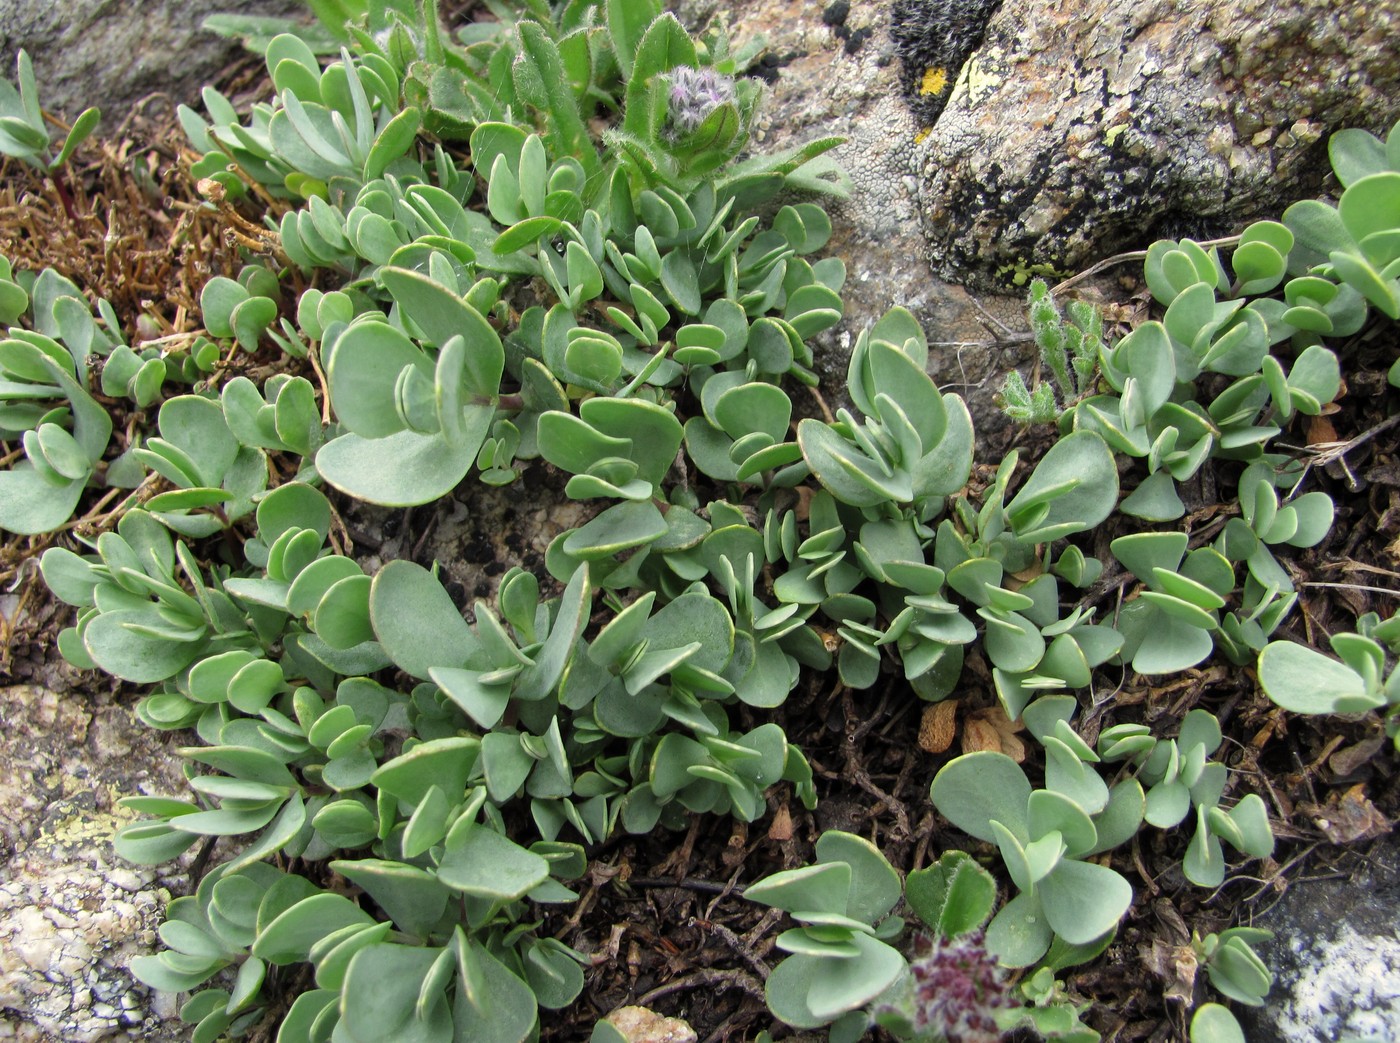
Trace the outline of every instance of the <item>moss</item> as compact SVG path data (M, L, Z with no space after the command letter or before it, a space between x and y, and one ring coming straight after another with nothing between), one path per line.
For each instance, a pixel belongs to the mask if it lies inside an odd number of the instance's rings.
M1033 263L1024 258L1019 258L1013 263L1005 265L998 268L996 273L998 277L1010 276L1010 281L1017 286L1025 286L1033 277L1041 277L1058 279L1065 277L1070 273L1059 270L1049 263Z

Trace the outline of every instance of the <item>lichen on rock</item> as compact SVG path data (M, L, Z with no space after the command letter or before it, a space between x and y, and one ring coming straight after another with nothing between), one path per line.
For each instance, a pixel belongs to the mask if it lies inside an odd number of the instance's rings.
M117 806L119 797L134 792L178 792L180 767L155 734L134 719L129 708L104 693L58 692L35 684L0 688L4 725L0 730L0 830L6 859L0 869L0 1038L87 1043L113 1039L174 1040L185 1038L188 1029L174 1021L173 997L155 998L129 975L130 959L151 952L171 894L188 886L181 866L162 867L160 871L126 865L112 851L111 838L117 827L136 816Z
M1051 5L1004 5L990 18L983 43L963 68L943 111L920 144L918 201L930 264L939 277L983 288L1004 287L1005 273L1019 263L1074 270L1121 249L1140 248L1154 237L1227 235L1323 188L1327 135L1346 126L1387 129L1400 113L1400 61L1393 47L1400 11L1393 3L1367 7L1316 0L1158 0L1131 4L1083 0Z

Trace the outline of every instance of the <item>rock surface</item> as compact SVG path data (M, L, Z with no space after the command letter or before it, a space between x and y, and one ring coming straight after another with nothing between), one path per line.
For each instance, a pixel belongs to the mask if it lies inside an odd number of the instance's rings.
M647 1008L639 1006L628 1006L620 1008L609 1015L606 1020L614 1026L629 1043L695 1043L698 1037L693 1028L686 1022L680 1019L665 1017Z
M167 902L188 883L178 866L153 870L121 863L110 849L112 832L135 815L115 806L120 796L136 793L179 793L185 789L178 762L161 738L133 717L129 698L119 701L104 693L59 692L33 684L0 688L0 840L5 861L0 866L0 1039L81 1043L122 1039L158 1041L186 1039L189 1029L173 1020L173 1004L156 1000L129 976L129 960L152 951Z
M1275 985L1264 1008L1239 1010L1247 1038L1256 1043L1299 1040L1334 1041L1349 1038L1400 1039L1400 840L1392 834L1376 842L1366 854L1360 871L1345 878L1294 883L1280 902L1254 924L1274 931L1276 937L1255 947L1275 975Z
M0 74L13 81L16 56L21 48L27 50L34 64L41 102L47 110L73 117L89 106L98 105L104 113L104 128L110 135L139 100L161 91L176 103L196 103L201 86L212 81L241 47L238 43L199 29L204 18L215 11L278 16L301 15L306 8L296 0L223 0L210 4L171 0L142 0L138 4L105 0L64 0L60 4L38 0L0 0Z
M949 100L920 146L918 201L931 266L941 277L974 286L1004 285L1006 276L1043 266L1070 271L1121 249L1140 249L1159 236L1233 234L1256 217L1275 217L1295 199L1318 194L1326 167L1326 141L1331 132L1351 125L1385 133L1400 114L1400 55L1393 46L1400 24L1400 3L1341 3L1329 0L1076 0L1057 4L1003 4L987 26L985 42L960 73L948 69Z

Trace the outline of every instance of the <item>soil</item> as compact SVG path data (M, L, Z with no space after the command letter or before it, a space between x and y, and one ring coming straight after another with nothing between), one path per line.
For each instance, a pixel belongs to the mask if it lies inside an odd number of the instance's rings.
M596 1019L623 1004L642 1004L688 1021L706 1043L747 1040L773 1024L762 999L764 978L783 955L772 948L783 919L739 898L744 883L808 861L819 833L835 827L870 837L902 873L927 864L948 848L967 849L996 872L1000 864L991 848L954 831L932 811L927 788L942 762L999 735L989 666L974 652L957 695L953 746L938 755L918 743L924 707L894 674L867 692L846 691L833 676L806 674L775 718L812 763L821 803L808 812L782 784L769 791L769 814L754 824L694 816L686 833L615 837L593 848L576 907L546 912L543 930L591 956L585 991L573 1008L545 1018L543 1039L586 1040ZM1108 858L1134 885L1137 899L1109 949L1097 961L1066 973L1072 996L1094 1002L1085 1019L1109 1040L1131 1043L1185 1038L1183 1018L1195 988L1190 962L1178 958L1192 934L1252 921L1302 878L1323 874L1356 874L1400 811L1397 761L1375 715L1302 719L1277 710L1260 692L1251 670L1213 663L1154 685L1124 669L1101 671L1078 725L1089 741L1111 724L1137 720L1165 735L1194 706L1216 713L1225 732L1224 761L1232 768L1229 798L1256 791L1265 799L1278 843L1273 859L1246 863L1213 893L1188 885L1180 872L1187 834L1148 829ZM136 117L105 141L85 147L64 182L49 181L13 161L0 166L0 250L21 267L54 266L125 315L154 314L159 336L176 337L198 329L198 288L210 274L235 272L248 215L206 206L186 173L186 153L171 119L157 114ZM1295 426L1283 440L1314 462L1307 482L1335 498L1338 522L1324 544L1287 560L1300 593L1297 609L1280 635L1325 649L1327 634L1351 628L1361 612L1392 613L1400 581L1400 460L1395 427L1396 393L1386 382L1394 329L1376 325L1341 346L1348 383L1335 411ZM444 562L459 604L490 596L493 578L515 563L541 572L540 513L563 509L562 482L538 464L505 499L475 484L458 491L460 503L395 513L342 504L358 554L367 562L423 556L430 524L448 528L457 558ZM92 537L114 525L113 497L95 487L77 520L63 531L40 538L7 537L0 554L0 680L55 685L70 699L107 698L113 683L102 674L80 674L58 666L55 639L69 612L50 601L33 565L43 548ZM1192 512L1184 523L1194 546L1209 541L1228 518L1235 470L1224 464L1189 490ZM1132 589L1111 573L1087 597L1104 615ZM262 376L287 361L266 353L231 356L226 369ZM1102 283L1130 316L1143 306L1115 281ZM1043 432L1024 432L1024 461L1047 442ZM1112 530L1095 534L1095 552L1107 563ZM1035 777L1040 751L1029 743L1027 769ZM250 84L242 67L230 73L234 88ZM762 722L745 708L744 728ZM119 695L133 705L139 691Z

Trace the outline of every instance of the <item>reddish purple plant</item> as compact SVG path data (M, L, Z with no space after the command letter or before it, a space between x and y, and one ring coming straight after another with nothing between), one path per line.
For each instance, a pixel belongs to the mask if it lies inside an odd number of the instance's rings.
M911 961L912 1021L917 1037L953 1043L996 1043L1002 1036L995 1012L1019 1007L1003 970L985 947L983 933L979 930L964 933L953 939L918 937L915 941L915 959Z

